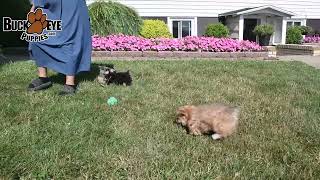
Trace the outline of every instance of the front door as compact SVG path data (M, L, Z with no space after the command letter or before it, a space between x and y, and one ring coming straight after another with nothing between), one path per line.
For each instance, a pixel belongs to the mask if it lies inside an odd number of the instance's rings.
M258 25L258 19L244 19L244 25L243 38L244 40L248 40L251 41L256 42L256 36L253 32L254 28Z
M273 44L281 44L282 40L282 18L275 18L274 23L274 27L275 31L274 36L274 40Z

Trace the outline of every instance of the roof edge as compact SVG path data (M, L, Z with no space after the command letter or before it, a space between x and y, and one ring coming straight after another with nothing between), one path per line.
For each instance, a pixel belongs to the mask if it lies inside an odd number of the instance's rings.
M257 11L269 8L279 12L285 14L290 17L293 16L298 15L290 11L285 10L281 8L276 7L272 5L266 5L264 6L254 7L249 9L245 8L245 10L241 10L241 8L239 11L235 10L237 11L232 11L220 14L217 16L226 16L230 15L237 16L246 14Z

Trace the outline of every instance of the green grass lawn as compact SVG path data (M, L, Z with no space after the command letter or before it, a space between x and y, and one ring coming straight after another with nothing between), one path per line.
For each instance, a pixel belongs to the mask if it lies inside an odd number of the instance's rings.
M36 77L36 68L32 62L20 62L0 66L0 178L23 177L27 178L82 179L129 179L217 179L320 179L320 71L298 62L268 62L242 61L238 62L212 61L112 61L117 69L123 70L130 69L133 75L134 83L132 87L121 87L117 86L103 87L93 80L97 73L97 64L94 65L94 73L81 75L80 89L77 95L72 97L59 97L57 94L62 87L63 77L51 72L50 74L55 82L54 87L46 91L35 93L26 93L26 87L32 78ZM207 136L195 137L186 134L185 130L175 124L175 111L178 106L189 104L209 103L212 102L224 102L240 106L242 110L239 130L237 134L223 141L214 141ZM111 109L106 102L109 96L117 97L121 103Z

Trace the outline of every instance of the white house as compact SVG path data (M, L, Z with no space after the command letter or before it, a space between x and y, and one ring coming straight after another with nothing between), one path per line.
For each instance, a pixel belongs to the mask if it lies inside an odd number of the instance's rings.
M256 41L256 37L253 35L252 31L256 25L268 23L273 25L275 29L275 33L271 39L269 44L281 44L285 43L286 32L287 26L298 25L307 25L312 27L316 30L320 31L320 0L249 0L245 1L235 0L119 0L117 1L135 9L144 19L159 19L165 21L174 37L178 38L191 35L194 36L199 36L203 35L206 27L209 23L222 22L228 26L230 30L232 38ZM87 0L88 5L95 0Z

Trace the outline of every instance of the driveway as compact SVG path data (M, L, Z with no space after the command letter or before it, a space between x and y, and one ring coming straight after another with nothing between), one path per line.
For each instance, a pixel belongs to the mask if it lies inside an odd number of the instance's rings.
M279 56L279 60L286 61L300 61L305 63L316 68L316 69L320 69L320 56L302 56L296 55L298 56Z

